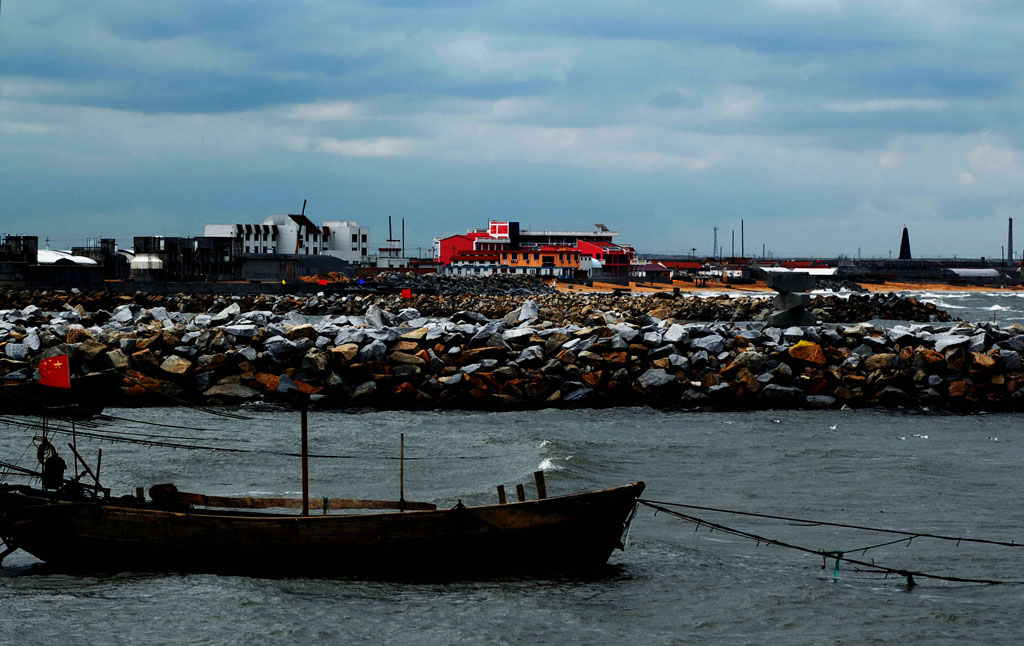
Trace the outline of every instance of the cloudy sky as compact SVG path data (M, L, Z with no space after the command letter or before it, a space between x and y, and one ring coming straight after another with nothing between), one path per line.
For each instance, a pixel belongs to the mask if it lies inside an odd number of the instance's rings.
M413 0L267 0L183 2L4 0L0 6L0 233L36 234L56 249L108 236L130 247L132 235L201 235L203 223L255 222L272 213L298 212L305 197L313 220L353 219L371 227L374 247L386 238L387 218L406 219L407 251L428 248L434 237L463 232L493 219L518 220L528 229L588 228L603 222L644 253L711 253L714 225L727 255L744 219L747 255L766 249L776 256L896 255L903 225L909 226L915 256L1001 256L1009 216L1018 219L1017 254L1024 246L1024 3L958 0L654 2Z

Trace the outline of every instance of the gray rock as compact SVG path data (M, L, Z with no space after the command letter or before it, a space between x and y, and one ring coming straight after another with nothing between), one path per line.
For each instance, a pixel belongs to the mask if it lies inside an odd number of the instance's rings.
M23 361L28 357L29 352L29 348L26 344L20 343L7 343L5 347L5 352L6 356L14 360Z
M224 332L233 336L241 338L254 338L258 330L258 328L254 325L245 324L241 325L227 325L222 328Z
M765 386L760 390L758 397L780 403L787 402L794 403L805 400L803 393L799 388L784 386L772 383Z
M258 352L253 348L248 346L239 350L238 353L241 356L246 360L251 362L256 360L258 356Z
M298 391L298 386L292 378L286 374L283 373L279 375L279 382L277 392L283 392Z
M666 372L665 370L659 368L657 369L650 369L643 373L638 379L639 384L646 389L656 389L678 381L675 376Z
M1005 369L1011 371L1017 371L1021 370L1022 364L1020 354L1014 350L1006 349L1000 349L999 354L1000 358Z
M532 300L525 300L520 309L518 320L529 320L539 318L539 309L536 303Z
M689 358L678 354L672 354L668 356L669 363L674 369L682 371L688 371L691 365Z
M831 408L835 406L836 398L828 395L808 395L806 398L807 405L812 408Z
M944 334L939 334L935 336L935 344L934 349L939 352L942 352L949 348L967 346L971 341L970 337L960 335L953 333L946 333Z
M376 305L372 303L366 310L365 315L368 327L381 328L388 326L390 323L385 312Z
M387 349L386 344L378 340L375 340L360 349L357 355L357 362L364 363L370 361L382 361L386 357Z
M690 340L691 347L700 350L706 351L709 355L713 354L717 355L723 351L725 347L724 343L724 339L716 334L695 338Z
M290 340L280 336L274 336L265 340L263 344L264 351L276 357L285 355L295 351L297 347L296 343Z
M543 347L538 345L526 347L516 359L516 363L521 365L528 364L538 364L544 361L545 355Z
M671 343L676 344L681 342L687 338L686 330L685 327L676 323L674 323L666 329L663 336L663 341L666 343Z
M563 397L563 401L570 402L581 402L590 398L595 393L592 389L585 387L579 387Z

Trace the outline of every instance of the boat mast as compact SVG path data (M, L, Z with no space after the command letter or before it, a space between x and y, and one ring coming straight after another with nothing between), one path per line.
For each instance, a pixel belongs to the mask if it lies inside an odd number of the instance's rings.
M300 404L301 418L301 459L302 481L302 516L309 516L309 493L308 470L308 439L307 408L304 401Z

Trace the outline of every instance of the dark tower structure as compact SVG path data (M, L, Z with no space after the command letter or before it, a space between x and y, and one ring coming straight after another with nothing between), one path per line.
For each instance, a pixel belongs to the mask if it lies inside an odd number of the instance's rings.
M1008 226L1007 256L1010 265L1012 265L1014 257L1013 236L1013 219L1009 217Z
M899 258L901 260L908 260L912 259L908 230L906 226L903 229Z

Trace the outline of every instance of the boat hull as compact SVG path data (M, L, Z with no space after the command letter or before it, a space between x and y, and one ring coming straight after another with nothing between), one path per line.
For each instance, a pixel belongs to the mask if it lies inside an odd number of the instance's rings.
M644 483L591 492L508 504L453 508L448 510L313 516L237 513L192 510L179 512L102 503L7 504L0 522L0 535L6 541L61 569L95 571L194 571L286 576L359 575L386 577L477 577L497 575L587 571L605 564L613 549L620 547Z

